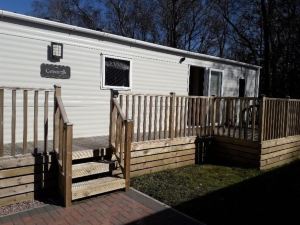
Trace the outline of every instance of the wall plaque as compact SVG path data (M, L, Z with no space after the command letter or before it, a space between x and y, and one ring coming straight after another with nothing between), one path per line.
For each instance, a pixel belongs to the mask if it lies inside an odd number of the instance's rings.
M63 79L70 79L71 71L70 67L69 66L65 66L49 64L41 64L40 72L41 76L42 77L46 78Z

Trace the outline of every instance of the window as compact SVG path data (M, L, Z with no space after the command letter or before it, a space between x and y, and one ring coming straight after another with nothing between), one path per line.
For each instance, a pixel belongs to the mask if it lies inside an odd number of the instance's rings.
M120 58L115 58L111 57L103 56L103 75L102 86L103 88L120 89L122 90L131 88L131 60Z
M245 97L245 79L239 79L239 97Z
M212 96L221 96L222 94L222 71L214 70L210 70L210 74L209 91L209 95Z

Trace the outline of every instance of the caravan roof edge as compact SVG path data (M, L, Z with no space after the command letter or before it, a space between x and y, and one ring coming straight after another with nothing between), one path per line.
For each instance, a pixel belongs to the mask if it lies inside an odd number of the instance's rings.
M62 23L48 20L34 17L20 14L7 11L4 10L0 10L0 19L5 17L23 21L34 23L47 26L68 30L76 32L94 35L110 39L140 46L154 49L163 51L167 51L176 54L181 54L185 56L201 59L211 60L221 62L237 65L243 66L255 69L259 69L262 67L255 65L246 63L228 59L223 58L204 54L192 52L175 48L170 47L152 43L134 39L113 34L103 32L89 29L67 24Z

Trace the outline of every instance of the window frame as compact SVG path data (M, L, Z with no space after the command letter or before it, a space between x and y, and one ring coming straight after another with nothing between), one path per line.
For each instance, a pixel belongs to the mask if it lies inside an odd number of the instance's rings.
M106 89L123 90L132 90L132 59L124 57L117 56L107 55L102 54L101 60L102 62L101 61L102 70L101 68L102 73L101 86L102 89ZM116 59L127 61L129 62L129 87L119 86L117 86L105 85L105 80L106 76L105 69L105 58Z
M208 96L212 96L210 92L211 92L211 74L212 72L216 72L221 73L221 87L220 96L218 97L222 97L223 95L223 80L224 70L218 69L209 68L209 76L208 80L209 78L208 87Z

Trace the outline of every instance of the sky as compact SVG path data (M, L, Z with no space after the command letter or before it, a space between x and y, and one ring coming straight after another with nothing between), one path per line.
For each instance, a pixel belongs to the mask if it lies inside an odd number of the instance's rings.
M32 0L0 0L0 9L3 10L19 13L24 14L29 14L31 10L31 6Z

